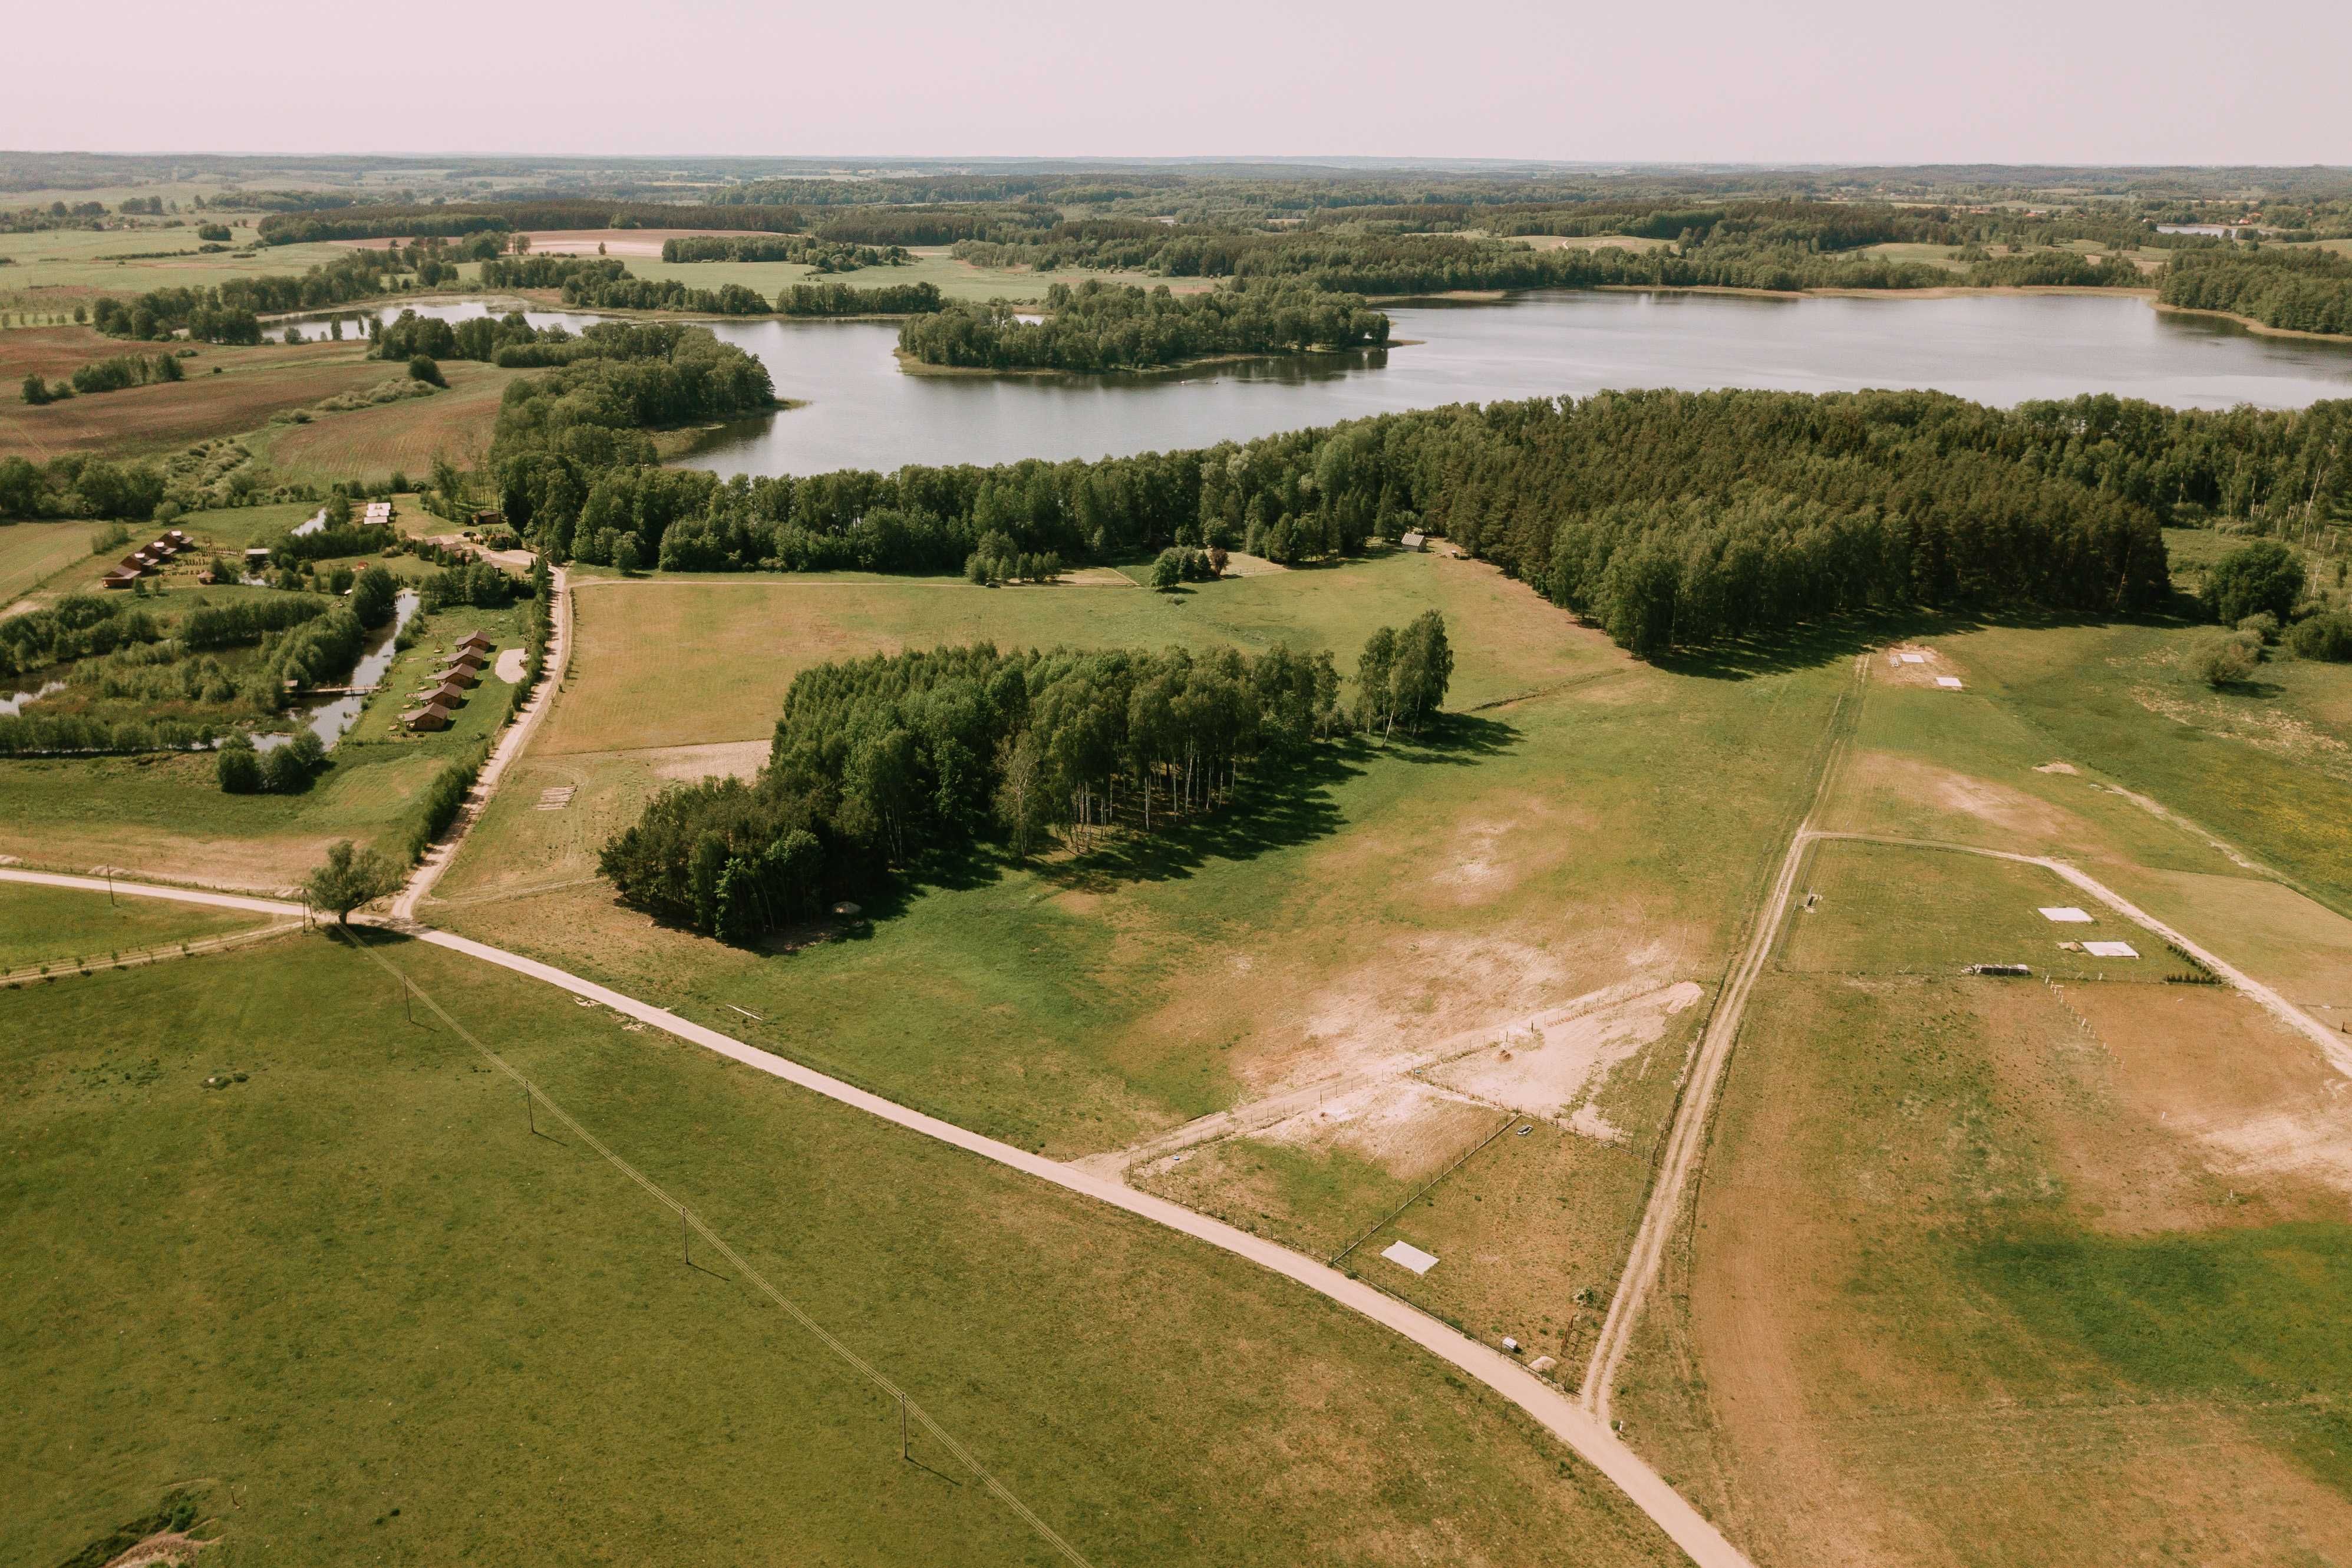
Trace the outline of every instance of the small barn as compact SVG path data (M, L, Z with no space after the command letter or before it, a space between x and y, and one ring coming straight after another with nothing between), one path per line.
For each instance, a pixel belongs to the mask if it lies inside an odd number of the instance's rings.
M1418 552L1425 550L1427 542L1425 534L1417 530L1404 532L1399 542L1401 548L1407 550Z
M448 663L452 667L460 666L478 671L488 664L488 659L482 652L469 648L460 648L458 652L448 656Z
M427 702L441 705L452 709L462 706L466 700L466 688L452 681L443 681Z
M474 631L459 641L457 647L461 653L469 649L477 650L486 655L496 648L496 644L479 631Z
M478 668L460 664L438 673L433 677L436 684L443 686L454 685L464 690L478 685L480 678Z
M452 717L449 708L436 701L425 704L401 716L400 723L408 730L419 732L446 730L449 726Z
M141 575L136 570L119 567L105 573L101 580L102 587L107 590L126 590L131 588L138 580Z

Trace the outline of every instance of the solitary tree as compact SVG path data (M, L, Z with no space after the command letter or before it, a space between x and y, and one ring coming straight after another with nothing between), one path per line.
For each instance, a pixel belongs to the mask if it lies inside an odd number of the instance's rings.
M2275 539L2256 539L2231 552L2212 568L2204 589L2205 602L2217 620L2231 626L2257 612L2268 612L2283 622L2290 617L2305 584L2303 563L2288 547Z
M396 891L401 881L398 870L389 860L371 848L356 848L350 841L341 841L330 847L327 862L312 873L306 884L310 903L318 909L332 912L339 923L347 923L352 910Z

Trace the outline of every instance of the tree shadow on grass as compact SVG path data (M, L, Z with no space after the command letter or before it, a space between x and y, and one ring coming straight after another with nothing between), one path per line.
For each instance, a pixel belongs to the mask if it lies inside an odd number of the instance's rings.
M1650 661L1658 670L1696 678L1738 681L1820 667L1892 643L1996 628L2053 629L2131 625L2185 627L2200 622L2178 604L2165 611L2128 614L2089 612L2032 611L1988 613L1966 609L1886 611L1833 616L1784 629L1727 640L1707 648L1670 651Z

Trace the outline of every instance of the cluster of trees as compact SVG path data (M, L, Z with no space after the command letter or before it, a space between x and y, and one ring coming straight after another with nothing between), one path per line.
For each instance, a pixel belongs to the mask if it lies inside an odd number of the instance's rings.
M1287 284L1247 285L1179 296L1163 287L1149 290L1089 279L1077 286L1052 285L1042 321L1024 321L1015 307L1002 300L984 306L959 302L909 321L900 330L900 350L925 363L959 367L1097 371L1164 365L1218 354L1291 352L1387 343L1390 319L1359 297Z
M222 741L215 760L215 779L222 791L234 794L299 793L308 789L327 758L323 743L314 732L304 727L266 752L258 751L252 738L242 732L233 732Z
M126 604L122 600L71 594L53 605L0 619L0 676L18 676L59 664L104 654L123 647L159 641L164 632L151 612Z
M397 529L390 525L374 526L349 520L348 502L344 501L345 518L338 523L331 515L320 528L305 533L289 531L268 542L271 564L285 569L302 561L374 553L396 547L401 540Z
M868 267L906 265L912 257L902 246L862 246L804 235L691 235L665 238L660 258L666 263L721 262L806 264L821 274L853 271Z
M331 606L322 596L309 594L289 594L241 599L221 603L199 604L180 621L175 640L189 652L204 652L256 643L270 633L286 631L325 614ZM370 573L373 576L390 577L385 573Z
M126 302L101 296L90 308L91 323L101 333L146 340L170 337L182 329L197 340L228 343L259 343L259 315L327 308L386 293L398 259L384 252L356 251L313 267L299 276L258 276L233 277L215 287L152 289Z
M511 604L516 597L517 580L492 562L478 560L463 565L449 567L425 579L419 589L422 606L430 612L457 607L499 609Z
M567 306L600 309L674 310L719 315L752 316L771 314L772 306L765 296L743 285L729 283L717 288L696 288L676 279L648 279L631 277L620 263L613 261L614 276L577 275L562 286L562 300Z
M817 317L835 318L872 315L916 315L941 310L944 301L938 286L927 281L860 289L841 282L790 285L778 294L776 313L789 317Z
M573 341L572 334L559 325L541 330L531 327L520 312L510 312L503 317L476 317L455 323L404 308L399 317L375 329L374 356L390 361L406 361L421 355L436 361L454 359L503 363L502 355L511 347Z
M1222 576L1226 556L1223 549L1214 547L1205 549L1191 547L1171 546L1161 550L1153 560L1150 579L1151 587L1158 591L1172 591L1184 582L1213 580Z
M524 253L510 256L494 256L481 261L479 281L485 288L561 289L577 279L602 281L628 277L625 263L615 258Z
M639 821L606 844L599 866L627 903L710 933L739 940L813 908L827 889L854 894L873 886L890 871L998 831L1015 853L1026 854L1054 831L1078 844L1114 823L1148 831L1227 800L1246 767L1286 758L1341 728L1339 674L1328 653L1306 656L1279 646L1254 658L1236 652L1010 652L983 645L916 652L812 667L793 682L766 767L754 783L729 780L692 785L657 796Z
M184 381L185 372L176 354L163 353L153 356L130 355L113 356L76 367L68 382L50 386L36 372L27 372L20 392L25 403L38 406L78 394L101 393L157 382Z
M2158 296L2164 303L2185 308L2221 311L2248 318L2275 329L2336 335L2352 333L2352 259L2323 249L2237 248L2178 255L2168 265Z
M1050 582L1059 577L1064 569L1060 556L1050 550L1038 555L1022 551L1008 536L999 531L985 535L965 561L964 575L972 583L992 587L1018 581Z
M83 517L144 521L153 517L166 497L167 476L160 467L148 462L117 462L71 453L38 465L19 456L0 457L0 518Z

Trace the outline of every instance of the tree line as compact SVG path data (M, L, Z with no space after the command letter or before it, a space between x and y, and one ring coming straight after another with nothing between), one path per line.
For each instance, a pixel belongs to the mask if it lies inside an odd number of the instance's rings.
M258 343L261 339L259 315L326 308L381 295L392 289L406 259L390 252L357 251L311 268L300 276L235 277L216 286L154 289L126 301L101 295L90 307L90 323L101 333L146 340L170 337L182 329L197 340L228 343Z
M913 258L903 246L864 246L805 235L705 235L671 236L664 240L660 259L667 263L730 262L740 263L787 263L811 266L818 275L908 264Z
M2158 294L2162 303L2184 308L2220 311L2245 317L2274 329L2335 335L2352 333L2352 260L2326 250L2265 247L2255 249L2239 247L2177 256L2168 266Z
M715 780L667 790L603 851L599 865L627 904L735 942L814 913L826 896L867 893L897 870L992 836L1024 857L1053 835L1079 849L1113 829L1150 832L1234 801L1241 779L1253 771L1295 766L1315 742L1347 729L1338 670L1328 653L1303 655L1278 645L1253 657L1236 651L1014 651L979 643L822 664L800 673L789 689L767 763L755 781ZM1364 664L1381 677L1410 662L1412 679L1385 686L1372 706L1388 715L1402 690L1423 720L1442 703L1451 666L1442 620L1433 612L1403 633L1382 631Z
M1390 336L1390 319L1358 297L1292 285L1243 285L1187 295L1087 279L1075 287L1058 282L1050 287L1042 321L1024 321L1018 308L1000 299L985 306L959 302L906 322L898 336L901 351L924 363L954 367L1097 371L1167 365L1219 354L1289 352L1384 344Z
M37 371L28 371L21 386L21 396L26 404L42 406L63 398L117 391L152 383L184 381L185 372L176 355L165 353L153 356L128 355L113 356L77 367L65 382L47 383Z
M263 219L256 231L264 243L277 245L394 237L458 237L487 232L693 226L761 231L787 231L799 227L799 214L786 207L742 205L717 206L574 198L543 198L516 201L350 206L333 212L274 214Z

